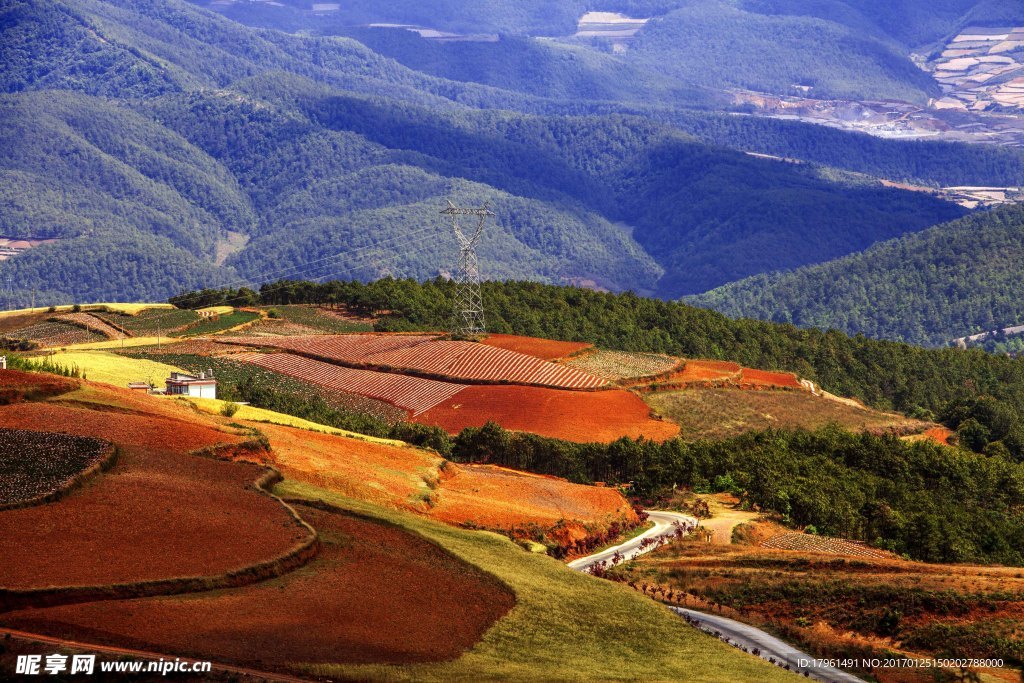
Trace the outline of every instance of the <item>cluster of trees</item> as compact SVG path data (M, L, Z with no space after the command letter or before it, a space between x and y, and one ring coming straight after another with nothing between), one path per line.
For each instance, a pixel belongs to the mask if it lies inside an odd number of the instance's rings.
M1024 299L1020 294L1021 279L1015 256L1024 250L1024 207L1014 205L979 213L922 232L879 244L857 254L788 272L752 277L688 299L691 303L710 307L733 316L748 316L801 325L831 328L876 337L940 346L955 338L1024 323Z

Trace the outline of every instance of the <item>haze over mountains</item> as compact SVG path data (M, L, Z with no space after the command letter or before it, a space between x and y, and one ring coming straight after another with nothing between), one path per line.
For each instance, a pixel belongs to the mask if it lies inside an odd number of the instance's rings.
M1024 23L1024 10L1016 2L772 2L613 1L599 7L581 3L320 3L317 11L307 2L190 4L179 0L17 0L0 7L0 207L0 238L14 245L0 272L25 305L32 290L40 304L117 299L159 299L193 288L288 277L369 279L387 275L429 278L450 272L455 247L439 211L448 197L469 205L490 201L499 217L480 249L485 276L629 289L668 298L697 294L746 278L825 262L965 216L966 209L932 194L883 185L881 179L936 188L967 185L1008 187L1024 185L1024 154L1016 148L882 139L802 123L730 113L729 88L816 97L902 100L920 105L942 93L937 81L914 63L966 26ZM844 321L823 314L783 313L777 298L743 306L729 289L701 300L723 310L936 344L955 323L885 322L869 311ZM577 35L579 18L593 10L651 20L607 37ZM1024 305L1009 300L995 312L959 315L957 333L1024 314ZM1012 277L993 264L963 296L976 312L991 282ZM972 235L1002 230L1002 218L971 217ZM894 276L872 250L858 257ZM815 305L843 308L839 297Z

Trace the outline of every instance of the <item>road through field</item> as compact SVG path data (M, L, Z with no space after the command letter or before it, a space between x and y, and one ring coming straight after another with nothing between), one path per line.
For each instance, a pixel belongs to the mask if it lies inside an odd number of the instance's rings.
M801 659L810 662L814 658L760 629L734 620L689 609L670 607L674 612L696 623L697 627L711 633L716 633L736 647L744 647L750 651L757 649L762 660L771 658L783 665L788 664L791 670L800 674L806 672L810 679L831 683L864 683L861 679L840 669L829 666L800 666ZM624 562L657 548L656 540L661 536L674 534L677 524L688 530L698 522L694 517L675 512L647 510L649 517L656 525L644 533L624 543L569 563L567 567L579 571L585 571L601 561L609 562L616 553L621 555ZM655 541L641 547L645 538Z
M570 562L567 566L574 570L585 571L594 565L602 561L610 562L613 556L618 552L624 560L630 560L655 548L658 537L674 534L677 523L685 529L689 529L697 524L696 518L676 512L660 511L648 511L649 519L655 523L652 528L622 544L604 550L598 553ZM642 547L644 539L651 539L648 545Z

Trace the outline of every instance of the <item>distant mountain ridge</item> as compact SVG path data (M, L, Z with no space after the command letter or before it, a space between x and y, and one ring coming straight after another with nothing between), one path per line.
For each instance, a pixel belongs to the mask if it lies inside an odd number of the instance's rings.
M751 317L806 326L837 329L851 334L931 345L945 345L955 338L1024 323L1024 275L1019 265L1024 259L1024 206L1017 205L973 215L911 235L878 244L858 254L788 272L756 276L686 299L690 303L715 309L732 316Z

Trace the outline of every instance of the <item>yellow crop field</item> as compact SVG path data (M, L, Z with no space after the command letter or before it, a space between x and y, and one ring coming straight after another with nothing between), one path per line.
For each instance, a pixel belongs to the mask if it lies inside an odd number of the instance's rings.
M173 305L165 303L95 303L81 305L81 311L107 310L111 312L134 316L145 310L158 309L175 309ZM50 307L36 307L0 312L0 317L24 315L34 313L43 313L50 312ZM73 310L74 305L55 306L53 312L69 312Z
M123 339L115 339L96 342L90 342L62 347L70 351L116 349L143 346L155 345L159 342L157 337L130 337ZM160 345L169 345L184 341L182 338L164 336L159 338Z
M237 411L232 417L239 420L275 424L351 438L373 443L397 447L412 447L403 441L374 437L344 430L273 411L246 405L239 405ZM221 414L224 407L229 402L218 399L190 398L186 399L203 412L210 414Z
M124 357L101 350L76 350L59 352L46 357L54 363L67 367L76 366L85 374L88 380L107 383L124 388L130 382L149 381L160 387L171 372L186 372L181 369L173 366L148 360ZM42 361L42 357L27 359L31 361Z
M223 305L221 306L213 306L200 309L197 312L204 314L218 315L217 316L230 314L234 311L234 307Z

